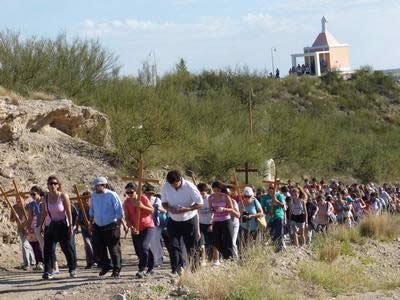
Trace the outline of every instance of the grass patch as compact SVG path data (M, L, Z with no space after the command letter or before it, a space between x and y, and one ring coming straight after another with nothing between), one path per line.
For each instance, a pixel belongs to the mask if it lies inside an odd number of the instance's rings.
M302 280L320 286L326 290L331 296L335 297L341 294L356 292L362 292L367 287L371 286L371 282L361 266L351 264L345 260L345 261L330 263L321 262L305 263L300 264L299 269L299 276Z
M270 253L271 249L261 245L255 244L244 251L242 260L239 263L235 262L225 262L219 268L212 267L202 268L195 273L186 273L181 277L180 284L191 291L192 297L198 299L250 300L267 299L299 299L299 297L291 296L290 287L281 288L282 281L279 280L279 285L276 285L269 269L267 266L271 264L270 257Z
M375 216L371 215L363 219L359 226L360 236L371 238L380 241L392 241L400 236L400 219L398 216L388 215L385 214L380 216Z
M366 265L368 265L376 263L376 259L374 257L370 256L359 256L358 258L361 263L361 264Z

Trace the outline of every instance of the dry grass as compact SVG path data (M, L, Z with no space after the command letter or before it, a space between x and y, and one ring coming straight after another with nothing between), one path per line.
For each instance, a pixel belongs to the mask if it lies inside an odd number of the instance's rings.
M20 95L1 86L0 87L0 97L6 97L10 99L14 105L18 105L20 100L21 100L25 99Z
M298 297L290 296L290 291L286 288L276 285L270 271L270 257L269 253L270 249L266 248L261 245L253 245L245 251L243 258L239 263L232 261L223 263L220 267L208 267L202 268L195 273L186 273L181 277L180 284L192 291L191 297L198 299L233 299L237 300L280 299L299 299Z
M373 282L368 277L361 266L351 264L350 261L344 260L342 261L337 261L333 263L318 262L308 263L304 263L299 266L299 277L303 280L322 287L332 296L334 297L340 294L352 293L357 292L362 292L369 289L373 286Z
M400 235L400 217L391 215L384 214L380 216L369 216L364 219L359 226L359 231L361 236L374 239L380 241L391 241L398 238Z
M41 91L37 91L29 93L29 97L27 98L34 100L42 100L49 101L56 100L57 98L55 95L46 93Z

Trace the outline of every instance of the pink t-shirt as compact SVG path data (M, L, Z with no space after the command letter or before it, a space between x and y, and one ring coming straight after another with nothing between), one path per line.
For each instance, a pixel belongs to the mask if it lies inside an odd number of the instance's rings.
M140 216L139 227L139 231L141 231L145 229L150 227L154 227L153 214L147 211L148 210L141 209ZM133 226L135 226L136 222L136 215L137 207L134 206L129 198L127 198L124 202L123 206L126 213L127 213L130 220ZM144 195L142 195L140 200L145 206L152 207L152 205L149 199Z
M58 221L65 220L66 218L66 214L65 209L62 198L61 193L59 193L56 203L52 204L47 198L47 208L52 222L53 221Z
M220 207L225 208L227 208L228 196L222 193L217 196L216 194L213 194L209 196L209 201L211 201L211 208L215 210ZM217 212L215 211L213 217L213 222L219 222L227 220L231 218L229 212L226 211L222 212Z

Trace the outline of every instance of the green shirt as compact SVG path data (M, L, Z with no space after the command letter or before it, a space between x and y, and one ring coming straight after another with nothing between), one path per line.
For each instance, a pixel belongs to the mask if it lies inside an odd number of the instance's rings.
M277 205L274 206L274 210L272 216L271 214L272 200L272 196L268 194L262 197L261 201L261 205L263 209L265 214L265 218L267 222L271 222L277 220L275 219L279 219L283 220L285 212L284 208L280 207ZM276 196L277 200L282 203L286 206L285 197L282 193L278 192L277 191Z

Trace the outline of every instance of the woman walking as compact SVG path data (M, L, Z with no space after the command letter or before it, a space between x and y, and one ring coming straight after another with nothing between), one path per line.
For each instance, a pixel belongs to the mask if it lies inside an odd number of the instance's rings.
M150 247L154 232L153 207L149 199L143 194L139 200L136 193L137 189L137 185L134 183L128 183L125 188L125 192L127 197L123 205L127 226L131 229L133 245L136 253L139 259L139 269L135 276L138 278L142 278L153 273L154 263L154 257ZM139 228L136 228L137 220L138 217L137 212L138 207L140 211ZM147 273L144 272L147 267Z
M232 258L234 254L233 247L233 227L230 214L234 212L232 204L232 200L227 194L222 192L225 188L223 184L217 181L212 184L213 195L212 193L208 198L209 206L210 210L213 214L212 230L213 242L214 247L221 253L224 259L228 259Z
M62 192L62 187L59 179L55 176L49 176L47 183L49 192L44 201L44 212L41 218L41 223L42 225L47 215L49 218L50 222L45 231L44 236L44 273L42 278L46 280L52 278L53 258L52 251L58 241L66 258L69 271L71 277L76 277L76 257L70 240L73 234L71 204L68 195Z

